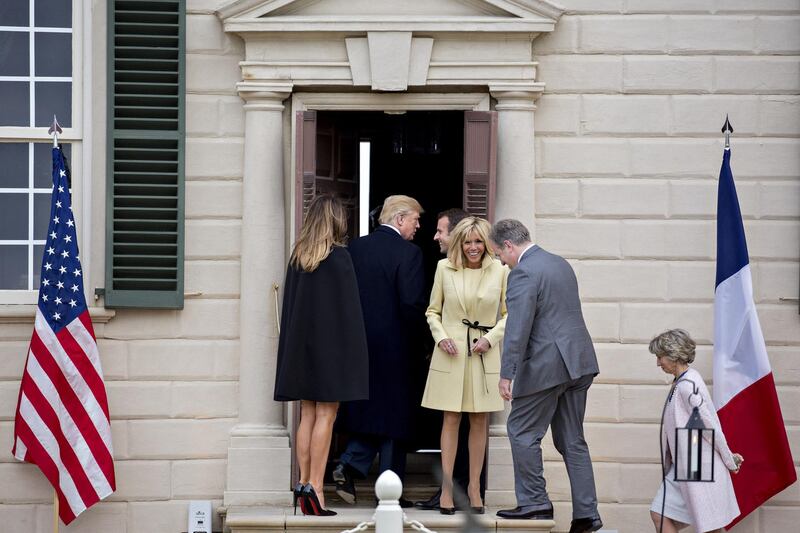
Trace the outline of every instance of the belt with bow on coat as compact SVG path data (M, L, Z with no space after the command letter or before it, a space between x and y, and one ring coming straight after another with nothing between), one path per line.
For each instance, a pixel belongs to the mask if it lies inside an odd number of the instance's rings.
M472 322L465 318L461 321L467 328L467 355L471 357L473 354L472 349L472 345L477 342L478 338L471 338L471 330L477 330L485 334L489 332L493 326L482 325L477 321ZM486 393L488 394L488 386L486 376L485 364L484 362L483 353L479 354L483 372L483 380Z

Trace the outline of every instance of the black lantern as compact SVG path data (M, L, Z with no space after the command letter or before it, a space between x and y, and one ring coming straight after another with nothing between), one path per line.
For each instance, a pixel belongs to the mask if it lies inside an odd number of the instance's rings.
M675 428L675 461L674 480L688 482L714 482L714 429L705 428L699 413L699 406L695 406L685 428ZM693 395L697 395L696 389Z

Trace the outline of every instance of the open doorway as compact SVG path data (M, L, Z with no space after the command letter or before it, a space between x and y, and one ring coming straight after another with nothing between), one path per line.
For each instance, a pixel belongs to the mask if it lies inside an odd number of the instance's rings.
M378 111L307 111L297 113L296 158L296 224L299 229L300 217L315 194L334 193L343 199L348 209L350 239L373 229L364 227L365 213L381 205L385 197L394 194L405 194L418 200L425 210L414 240L423 252L427 286L430 290L437 262L442 258L438 244L433 241L439 212L455 207L461 207L473 214L490 218L493 210L496 122L494 113L463 111L411 111L399 113L386 113ZM439 467L439 454L412 453L408 458L405 497L428 497L439 483L434 472ZM442 413L418 407L413 421L414 433L408 447L409 451L438 450ZM413 354L414 397L421 399L427 375L433 339L425 353ZM330 460L337 459L346 441L335 437L330 456ZM370 157L362 158L365 148Z
M316 139L316 192L335 192L346 198L352 210L350 225L352 239L359 234L358 220L365 205L369 210L380 206L384 198L393 194L405 194L418 200L425 210L414 242L423 250L427 270L433 270L440 256L438 248L432 240L435 230L437 213L452 207L461 207L463 200L464 113L456 111L414 111L400 114L389 114L381 112L317 112ZM359 167L359 154L361 143L368 143L369 155L369 172ZM360 183L362 176L368 176L369 184ZM362 198L363 191L368 191L368 198Z
M437 213L452 207L461 207L463 199L464 113L457 111L415 111L399 114L389 114L381 112L318 112L316 127L316 192L335 192L345 199L350 211L349 227L351 240L373 229L360 227L358 218L363 218L364 212L379 208L386 196L404 193L418 200L425 210L414 241L422 250L426 276L426 288L430 288L437 263L442 257L438 245L433 240L437 222ZM416 413L411 450L438 448L441 416L420 407ZM421 353L412 358L415 389L412 396L421 398L428 369L426 354ZM369 150L369 169L361 168L359 154L365 148Z

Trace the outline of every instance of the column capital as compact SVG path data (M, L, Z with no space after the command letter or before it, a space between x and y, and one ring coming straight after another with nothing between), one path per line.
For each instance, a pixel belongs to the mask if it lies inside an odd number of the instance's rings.
M538 82L529 82L525 83L505 83L489 84L490 95L498 101L494 109L500 111L534 111L536 108L535 102L541 95L544 90L544 83Z
M283 111L283 101L287 99L291 94L293 89L293 83L284 81L243 81L237 83L236 87L240 97L247 103L243 106L245 110L272 110Z

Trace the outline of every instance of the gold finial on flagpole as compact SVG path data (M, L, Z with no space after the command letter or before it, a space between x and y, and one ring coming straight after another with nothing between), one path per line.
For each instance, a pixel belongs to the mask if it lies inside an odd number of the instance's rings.
M730 134L734 132L733 128L729 121L728 115L726 113L726 119L724 124L721 130L725 137L725 143L724 148L729 150L730 146Z
M60 125L57 120L55 113L54 115L53 122L48 130L48 134L53 135L53 147L56 148L58 147L58 135L63 131Z

